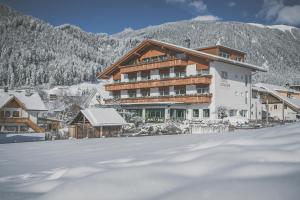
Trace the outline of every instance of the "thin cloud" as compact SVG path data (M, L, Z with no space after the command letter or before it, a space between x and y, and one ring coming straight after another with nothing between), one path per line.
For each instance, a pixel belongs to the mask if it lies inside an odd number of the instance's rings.
M197 0L195 1L191 1L189 4L189 6L194 8L196 11L201 12L205 12L207 9L207 5L201 0Z
M300 23L300 4L291 6L288 6L284 4L283 0L264 0L263 6L262 8L257 15L257 17L267 19L265 20L271 21L276 23L280 23L292 25L299 25Z
M199 13L203 13L207 12L207 5L205 4L203 0L165 0L166 3L179 4L181 4L192 8Z
M229 7L233 7L236 6L236 3L232 1L233 2L229 2L228 5Z
M218 21L222 19L217 16L211 15L204 15L202 16L198 16L194 18L190 19L193 21Z

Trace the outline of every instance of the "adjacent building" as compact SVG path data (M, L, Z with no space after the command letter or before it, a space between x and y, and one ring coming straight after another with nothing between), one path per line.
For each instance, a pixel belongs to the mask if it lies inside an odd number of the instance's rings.
M4 90L0 90L0 132L5 133L14 132L12 133L21 132L44 132L44 129L38 124L38 120L41 114L39 113L47 111L47 109L45 106L38 93L32 92L28 90L24 91L9 91L6 89Z
M109 83L105 85L105 90L109 92L109 97L104 99L105 105L118 105L122 108L135 113L143 118L147 122L162 122L168 119L185 119L189 120L216 119L220 117L220 110L225 108L231 116L241 116L250 118L251 92L251 79L253 72L262 71L267 71L261 67L246 63L246 53L242 51L219 45L204 48L194 49L187 48L155 40L146 40L98 75L102 79L107 79Z
M300 92L290 88L286 87L269 84L263 83L257 83L251 88L253 89L252 94L252 101L251 118L256 120L267 119L267 115L270 120L278 120L293 121L300 117Z
M118 136L121 132L123 126L127 124L126 122L114 108L108 108L94 107L92 108L88 108L80 111L77 115L72 121L69 125L69 137L78 138L94 138L107 137Z

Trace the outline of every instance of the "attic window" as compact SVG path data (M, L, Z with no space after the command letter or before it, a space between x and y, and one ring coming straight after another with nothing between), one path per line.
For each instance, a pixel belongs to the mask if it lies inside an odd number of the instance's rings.
M229 59L230 58L230 54L222 51L219 53L219 56Z

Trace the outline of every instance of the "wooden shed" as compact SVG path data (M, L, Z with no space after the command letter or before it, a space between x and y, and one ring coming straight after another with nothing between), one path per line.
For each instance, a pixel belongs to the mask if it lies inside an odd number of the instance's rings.
M92 138L109 137L118 136L122 130L122 126L126 125L127 123L115 109L111 108L100 108L94 107L96 108L88 108L80 111L74 119L69 125L69 137L78 138Z

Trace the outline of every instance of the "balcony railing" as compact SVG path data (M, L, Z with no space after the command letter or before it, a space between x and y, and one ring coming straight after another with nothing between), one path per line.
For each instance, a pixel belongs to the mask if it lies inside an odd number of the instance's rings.
M190 95L184 94L186 95L174 96L152 96L146 97L126 98L117 99L118 103L122 104L137 103L156 103L165 102L184 103L210 103L212 95L210 94L188 94ZM110 99L105 99L105 103L108 104L117 102L116 101L116 100Z
M161 80L157 80L139 81L130 83L128 82L124 82L112 84L108 84L104 86L107 91L126 90L131 89L152 88L168 86L184 85L188 85L203 84L207 85L211 83L211 75L199 75L195 76L190 76L181 78L177 77L167 78Z
M188 62L189 61L176 58L174 60L174 58L172 59L148 63L135 64L133 65L121 66L120 72L124 74L125 73L135 72L149 70L162 68L167 67L185 66L188 65Z

